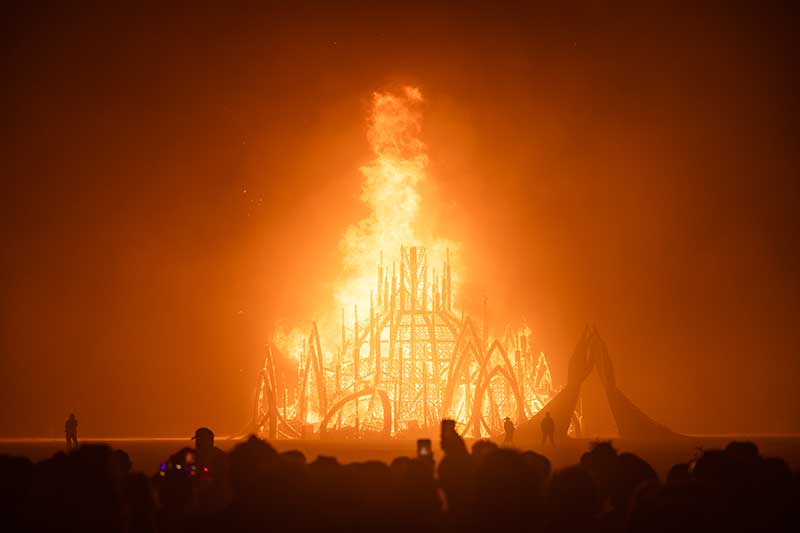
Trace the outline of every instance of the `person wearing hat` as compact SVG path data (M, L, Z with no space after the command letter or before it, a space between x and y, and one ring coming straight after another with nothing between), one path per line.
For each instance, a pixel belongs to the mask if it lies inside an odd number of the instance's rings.
M193 439L195 443L195 472L194 483L198 500L204 508L218 510L222 509L229 499L228 474L228 465L227 454L214 445L214 432L205 426L196 430Z
M192 439L195 440L196 456L196 464L200 467L205 466L209 466L212 456L216 455L217 452L222 453L219 449L214 446L214 435L213 431L206 427L201 427L196 430Z
M505 433L505 437L503 443L506 444L513 444L513 437L515 429L514 425L510 418L511 417L505 417L504 428Z

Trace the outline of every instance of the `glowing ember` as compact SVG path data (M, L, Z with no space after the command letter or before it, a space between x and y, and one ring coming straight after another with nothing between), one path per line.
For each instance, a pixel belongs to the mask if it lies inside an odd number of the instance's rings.
M375 157L360 170L365 177L362 198L370 207L370 216L347 229L342 240L343 276L335 289L341 316L336 336L326 329L325 344L338 344L338 350L325 353L316 323L306 335L280 333L270 345L256 394L254 425L269 437L297 438L337 434L343 437L416 436L437 430L440 418L454 418L463 432L475 437L502 434L503 419L508 416L518 423L536 413L555 393L545 355L532 351L529 330L507 328L501 339L489 339L485 318L477 328L470 318L460 319L454 311L454 243L432 236L421 219L421 198L417 187L428 178L426 146L420 139L422 95L417 88L406 87L401 95L374 93L367 137ZM273 350L281 350L299 363L296 369L278 380Z

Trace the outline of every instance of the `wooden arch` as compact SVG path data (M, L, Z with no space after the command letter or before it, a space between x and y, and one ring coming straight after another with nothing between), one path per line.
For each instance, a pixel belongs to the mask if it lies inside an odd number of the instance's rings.
M332 418L348 403L366 396L378 395L381 401L383 412L383 435L388 438L391 434L392 422L392 414L390 401L388 395L385 391L379 389L377 390L373 387L367 387L358 392L349 394L338 401L327 413L321 422L319 428L319 432L321 436L325 434L327 429L327 425Z
M513 393L518 406L525 405L516 380L513 376L513 373L509 373L505 368L498 364L490 371L484 380L482 380L477 389L473 402L473 411L469 422L464 430L464 435L472 427L478 429L482 418L482 404L487 390L493 378L498 375L504 378L509 385Z

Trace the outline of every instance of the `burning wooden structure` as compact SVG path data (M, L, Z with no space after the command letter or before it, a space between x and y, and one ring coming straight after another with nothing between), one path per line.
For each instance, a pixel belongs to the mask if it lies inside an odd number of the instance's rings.
M342 309L340 345L327 366L316 323L312 325L300 354L296 375L277 380L275 346L269 344L256 391L253 424L266 438L314 438L318 437L365 438L414 437L436 431L441 418L454 418L462 434L474 437L501 435L505 416L519 424L533 417L555 394L545 354L532 351L528 330L507 328L502 338L489 339L484 303L484 318L478 326L471 318L453 312L451 267L449 253L439 274L430 268L425 247L401 247L398 269L394 263L390 271L381 258L368 312L360 315L356 306L349 321Z

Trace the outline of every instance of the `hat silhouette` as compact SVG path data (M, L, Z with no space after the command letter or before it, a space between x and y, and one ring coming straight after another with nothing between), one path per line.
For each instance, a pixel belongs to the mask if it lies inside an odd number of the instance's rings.
M206 427L201 427L196 430L192 440L196 440L204 438L214 438L214 434L213 431Z

